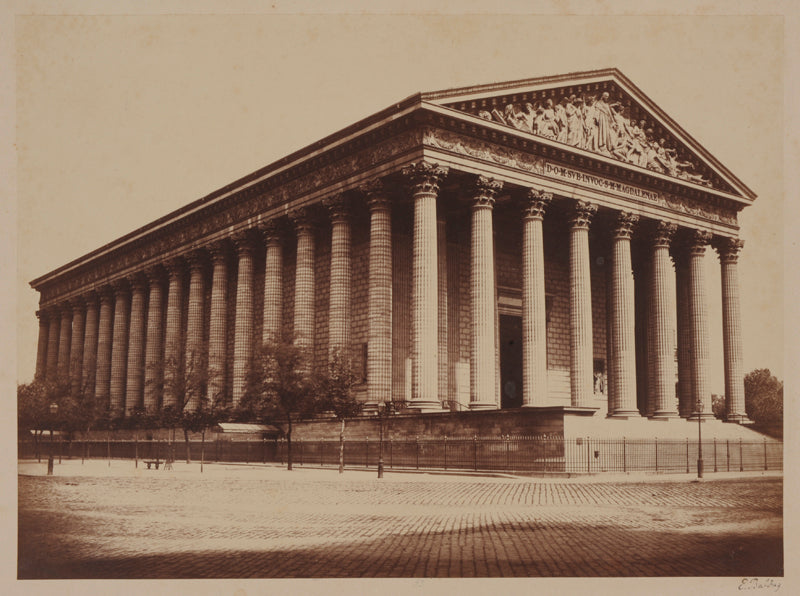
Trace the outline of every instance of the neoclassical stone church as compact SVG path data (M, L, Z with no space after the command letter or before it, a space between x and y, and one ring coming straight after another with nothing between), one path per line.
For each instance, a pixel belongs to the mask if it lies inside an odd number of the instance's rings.
M220 189L31 282L40 295L37 378L62 378L95 394L114 417L175 403L176 396L158 387L164 360L209 368L208 395L223 395L232 406L241 400L248 368L260 343L284 337L305 349L313 367L322 368L337 350L350 354L361 382L356 389L367 414L391 400L413 415L501 410L525 413L555 412L599 419L676 420L710 416L708 302L722 312L727 421L745 423L737 257L742 247L737 216L756 196L616 68L416 94ZM709 246L720 256L722 296L707 292L703 262Z

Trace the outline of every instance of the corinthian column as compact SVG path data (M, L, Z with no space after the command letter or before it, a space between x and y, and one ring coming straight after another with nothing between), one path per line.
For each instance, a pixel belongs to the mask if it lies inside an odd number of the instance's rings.
M570 218L571 227L570 236L570 341L571 363L571 406L587 407L592 405L593 385L593 348L589 241L588 232L591 220L597 209L596 205L582 201L577 201Z
M337 354L347 362L350 345L351 303L351 236L349 203L345 197L341 194L324 202L330 213L331 223L331 246L329 312L329 339L328 350L330 361Z
M282 229L276 220L267 223L263 228L266 246L263 314L262 343L266 345L272 343L280 341L283 335L283 248Z
M705 254L706 246L711 241L711 234L705 231L695 230L692 234L689 245L689 315L691 335L690 345L692 380L692 401L695 413L697 413L697 403L702 404L702 417L713 417L711 397L708 381L709 341L704 265L703 258Z
M531 188L527 193L527 203L523 212L522 289L523 406L544 406L547 402L547 353L543 226L543 219L545 211L552 199L552 194Z
M378 403L391 401L392 365L392 255L391 232L391 205L380 180L375 180L361 188L366 195L370 213L370 239L368 273L368 333L367 356L367 407L376 411Z
M37 310L36 314L39 324L39 330L37 348L36 366L35 373L35 379L39 380L44 379L46 374L48 334L49 326L48 314L46 310Z
M205 261L203 252L195 251L188 256L190 274L186 336L185 367L187 378L186 410L191 412L196 411L200 403L200 382L205 374L203 347L204 281L204 271Z
M69 381L70 350L71 346L72 326L72 306L67 303L62 306L61 313L58 352L57 375L60 381Z
M129 323L129 307L130 295L128 283L124 279L114 283L115 300L110 384L110 415L114 418L124 415L125 403L126 376Z
M86 297L85 335L83 353L83 361L81 381L81 388L87 396L95 395L95 389L97 365L98 361L98 338L99 322L98 318L99 314L98 295L94 292L90 292Z
M218 242L210 247L212 258L212 279L209 330L209 372L208 393L207 397L210 404L223 400L226 383L225 369L226 365L227 309L227 261L228 247L225 242Z
M634 282L630 246L630 240L634 226L638 221L638 215L623 212L618 215L613 230L610 315L611 321L611 363L610 372L613 377L609 399L609 417L639 417L636 398L635 318L634 291Z
M254 238L251 232L245 232L234 238L238 259L237 288L235 312L232 402L234 407L238 405L244 395L248 374L252 360L253 328L253 264Z
M148 312L147 317L144 382L144 407L147 412L153 412L158 408L161 395L161 384L163 377L163 278L163 270L159 267L155 267L147 272L149 284Z
M113 315L114 295L110 287L105 287L99 291L100 299L100 305L97 350L95 392L96 401L99 407L107 409L109 405L109 398L111 371Z
M472 203L471 247L471 360L470 364L471 380L470 410L497 409L496 394L495 343L496 341L494 252L492 211L496 194L502 187L502 183L479 175L473 192Z
M46 373L45 377L47 381L55 381L58 375L58 363L59 341L61 326L60 318L61 313L57 307L52 307L47 309L47 317L49 321L46 366Z
M675 279L669 253L670 243L677 229L676 225L663 221L659 221L653 238L651 304L651 318L649 328L653 335L651 344L653 349L652 363L653 371L651 378L653 382L654 410L653 416L659 418L678 417L675 405L675 343L673 333L673 320L675 304Z
M695 405L691 404L693 395L691 365L691 328L689 314L689 256L686 244L677 242L673 246L673 258L675 263L676 277L676 310L678 387L678 407L679 415L683 418L688 418L694 410Z
M78 298L73 300L71 304L73 310L72 317L73 323L70 353L70 384L73 395L77 395L81 389L82 375L83 355L85 334L85 311L86 307L84 299Z
M176 395L182 370L181 347L182 342L181 333L182 307L183 297L182 282L184 263L182 259L178 258L172 260L166 264L169 279L168 284L165 342L165 354L163 362L163 407L173 406L181 410L182 404L177 403L183 396Z
M743 362L741 332L741 320L737 264L739 254L743 246L743 241L736 238L726 238L719 241L716 246L721 264L721 279L722 301L724 370L725 374L726 421L742 423L749 422L745 408Z
M411 181L414 210L412 265L412 392L410 407L420 410L438 410L442 408L438 392L438 278L436 201L440 182L447 173L447 168L425 162L403 168L403 174Z
M302 365L304 374L310 374L312 369L314 341L315 309L315 256L314 233L312 222L308 212L300 211L292 216L297 235L296 267L294 303L294 344L301 349L305 357Z
M127 381L125 399L125 411L129 414L143 403L144 366L145 348L145 307L146 279L138 274L131 281L132 290L129 343L127 369Z

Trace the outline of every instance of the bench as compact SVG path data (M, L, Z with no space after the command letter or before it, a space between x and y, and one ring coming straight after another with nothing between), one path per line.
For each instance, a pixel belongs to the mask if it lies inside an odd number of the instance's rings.
M143 460L143 463L145 463L147 467L147 469L151 469L151 466L154 465L156 470L157 469L158 469L161 462L158 460Z

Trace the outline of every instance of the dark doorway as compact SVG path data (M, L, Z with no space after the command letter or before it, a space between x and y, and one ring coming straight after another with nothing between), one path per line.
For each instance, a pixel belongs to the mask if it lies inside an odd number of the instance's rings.
M521 317L512 315L500 315L500 336L501 384L501 408L516 408L522 406L522 332Z

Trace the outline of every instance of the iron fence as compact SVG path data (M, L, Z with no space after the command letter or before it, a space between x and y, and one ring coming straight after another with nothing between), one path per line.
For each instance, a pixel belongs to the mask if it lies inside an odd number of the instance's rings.
M384 440L382 444L384 469L415 469L541 473L593 474L611 472L695 473L698 456L698 442L687 440L512 437L486 438L460 438ZM70 459L96 459L187 460L199 461L201 455L201 442L192 440L187 447L186 441L146 440L67 441L55 439L52 444L54 457ZM783 443L774 441L709 440L701 442L705 472L783 470ZM203 443L203 459L208 462L283 463L287 461L288 443L283 440L214 440ZM296 440L292 442L293 465L314 467L339 466L340 440ZM381 447L377 439L344 440L344 463L347 468L377 468ZM32 441L19 441L20 459L47 458L51 446L49 438L40 438L37 445Z

